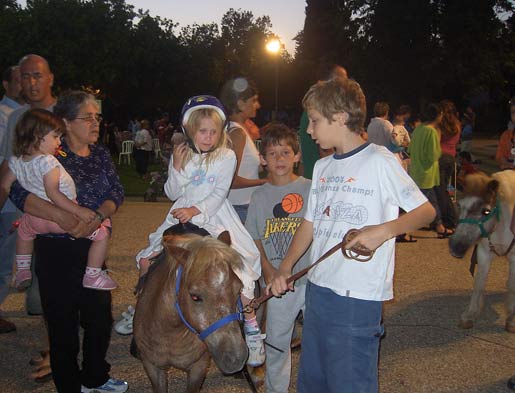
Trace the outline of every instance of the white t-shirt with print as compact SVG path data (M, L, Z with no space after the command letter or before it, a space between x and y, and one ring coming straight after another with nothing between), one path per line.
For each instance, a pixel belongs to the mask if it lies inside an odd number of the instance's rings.
M71 200L75 200L77 196L75 184L72 178L57 159L51 155L38 155L29 161L25 161L20 157L12 156L9 160L9 167L16 177L21 186L28 191L47 201L51 201L47 195L44 186L44 176L57 166L59 169L59 189L65 196Z
M414 182L400 165L394 155L384 147L373 144L364 144L353 151L341 156L335 155L329 156L317 161L314 170L311 190L305 219L313 223L313 240L311 252L311 262L315 261L328 250L338 243L350 229L379 224L396 219L400 208L408 212L428 201ZM366 300L383 301L393 298L393 283L395 238L387 241L378 248L370 261L365 263L345 258L341 252L337 252L309 272L308 279L314 284L331 289L339 295Z

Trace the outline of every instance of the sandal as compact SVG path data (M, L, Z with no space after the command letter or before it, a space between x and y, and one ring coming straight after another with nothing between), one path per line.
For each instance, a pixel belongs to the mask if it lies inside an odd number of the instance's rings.
M44 383L48 382L52 380L52 370L50 366L44 366L40 368L39 368L31 375L35 382L40 383Z
M417 242L417 239L414 239L412 235L404 234L405 235L400 235L396 237L396 242L401 243L412 243Z
M437 238L439 239L443 239L448 238L448 237L453 235L455 231L454 230L449 228L444 228L446 229L442 232L438 232L437 230Z

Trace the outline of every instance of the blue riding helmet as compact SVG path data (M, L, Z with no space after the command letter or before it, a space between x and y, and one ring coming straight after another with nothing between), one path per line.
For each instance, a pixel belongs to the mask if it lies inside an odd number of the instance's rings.
M192 140L186 131L185 126L190 116L195 110L207 108L215 110L220 116L223 122L222 132L227 131L228 126L228 122L227 117L224 106L216 97L209 95L197 95L189 98L183 106L181 113L181 127L184 134L189 145L194 151L198 153L194 144Z

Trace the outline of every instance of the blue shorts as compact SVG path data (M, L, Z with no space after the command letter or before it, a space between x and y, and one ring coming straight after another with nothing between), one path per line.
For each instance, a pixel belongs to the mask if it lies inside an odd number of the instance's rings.
M378 391L378 364L379 342L384 330L381 322L382 316L382 302L362 300L349 297L339 296L330 289L318 286L308 281L306 292L306 306L302 336L302 348L297 386L297 391L301 393L316 393L320 392L335 393L347 392L358 393L373 393Z

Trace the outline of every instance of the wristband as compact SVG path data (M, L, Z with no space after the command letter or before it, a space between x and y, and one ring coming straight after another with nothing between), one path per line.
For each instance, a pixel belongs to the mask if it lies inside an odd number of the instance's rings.
M98 218L100 222L103 222L105 219L105 217L100 211L96 210L95 211L96 218Z

